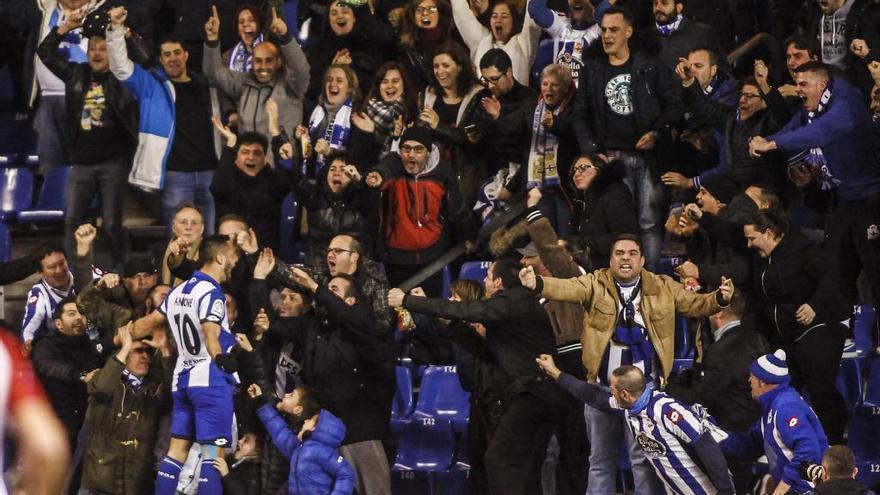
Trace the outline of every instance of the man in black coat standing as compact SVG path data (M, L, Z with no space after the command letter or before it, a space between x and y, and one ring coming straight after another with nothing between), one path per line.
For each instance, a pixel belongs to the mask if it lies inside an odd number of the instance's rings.
M518 276L520 264L512 260L496 261L489 269L485 281L488 299L480 301L451 301L407 295L397 287L389 291L389 306L396 308L403 307L413 312L450 319L484 323L486 330L486 340L491 358L502 368L509 378L508 392L509 402L485 453L485 462L491 493L510 495L540 493L541 468L549 439L566 403L565 392L553 381L542 375L533 362L539 354L557 355L553 330L547 312L534 296L521 285Z
M769 352L769 344L757 331L741 322L746 309L746 303L741 293L736 291L729 306L709 317L712 339L712 343L705 348L701 362L696 364L695 368L679 375L668 384L666 393L677 399L690 404L703 404L724 430L739 432L747 431L760 415L760 405L751 398L748 380L750 364L759 357ZM747 493L751 474L751 464L728 458L728 466L731 470L738 493Z

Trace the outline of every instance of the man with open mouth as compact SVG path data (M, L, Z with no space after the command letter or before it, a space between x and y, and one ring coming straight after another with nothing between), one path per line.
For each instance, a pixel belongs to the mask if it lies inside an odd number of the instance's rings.
M640 239L632 234L621 234L612 245L609 267L569 279L536 276L532 267L524 268L519 275L523 285L547 300L578 302L584 307L583 334L583 362L587 369L587 378L607 387L614 383L613 370L619 366L632 365L642 370L648 382L662 389L672 369L674 354L675 319L677 314L693 317L704 317L715 313L729 304L735 288L729 278L721 277L718 290L705 294L693 293L669 277L652 273L644 268L645 260ZM587 405L585 409L587 431L591 446L588 494L602 494L615 493L618 450L624 435L624 425L620 417ZM628 435L629 454L632 462L636 493L653 494L665 493L656 474L632 437Z
M258 132L269 136L268 116L265 110L265 101L271 97L277 103L282 126L292 141L293 131L302 120L303 108L302 101L309 83L310 66L304 53L288 29L287 25L274 8L268 30L272 40L254 44L250 70L246 72L238 72L230 69L223 64L220 49L220 18L214 6L213 14L205 24L206 36L203 67L205 74L227 96L237 101L238 125L240 132Z

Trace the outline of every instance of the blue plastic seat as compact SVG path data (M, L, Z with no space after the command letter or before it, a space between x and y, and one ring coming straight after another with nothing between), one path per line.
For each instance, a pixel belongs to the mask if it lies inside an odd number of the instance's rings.
M876 314L874 307L870 305L863 305L854 307L854 319L853 324L855 348L857 357L867 357L873 355L878 345L878 334Z
M33 187L33 172L26 167L2 168L2 184L0 184L0 221L14 221L20 212L30 207L32 203Z
M867 406L880 407L880 358L873 360L871 363L865 392L864 403Z
M447 471L431 473L434 489L433 493L436 495L464 495L469 492L468 485L468 481L470 474L469 466L457 464Z
M475 262L467 262L462 265L458 278L463 279L474 280L482 283L485 278L492 261L477 261Z
M413 420L404 426L400 436L396 460L392 468L392 472L411 471L429 472L438 471L443 471L449 468L452 464L454 448L454 436L451 423L448 419L429 417L417 413L413 414Z
M858 468L858 472L855 479L860 482L868 488L868 489L876 491L880 490L880 459L872 459L870 460L864 460L860 462L856 462L856 467Z
M679 315L675 320L675 340L674 355L676 359L693 359L695 355L695 346L691 337L689 327L689 322L688 318Z
M862 401L862 384L860 368L857 360L853 359L842 359L836 382L837 389L841 394L845 402L848 414L851 414L856 406L860 405Z
M693 359L674 359L673 364L672 374L676 374L688 369L692 368L694 363Z
M880 407L867 405L855 406L848 430L848 438L847 445L854 452L856 459L868 459L873 458L880 459L880 426Z
M675 277L674 268L683 263L686 259L682 257L678 256L673 256L669 257L662 257L658 260L658 264L656 273L659 274L667 275L671 277Z
M8 262L11 258L12 249L11 244L11 237L10 232L8 226L4 223L0 222L0 262Z
M463 390L460 384L455 366L429 366L422 377L416 409L417 414L438 418L442 418L452 421L456 431L465 432L469 411L469 393Z
M412 376L409 368L399 365L396 369L396 379L397 383L396 390L392 403L391 420L391 430L396 434L402 430L403 426L409 423L414 403L412 381Z
M33 207L20 212L17 218L18 222L23 223L46 224L63 222L66 205L66 197L67 181L71 166L61 166L53 169L46 175L38 197Z

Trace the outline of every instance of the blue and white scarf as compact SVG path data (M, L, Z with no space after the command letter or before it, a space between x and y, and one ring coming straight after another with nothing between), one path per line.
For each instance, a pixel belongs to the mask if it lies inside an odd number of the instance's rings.
M558 156L559 140L553 133L548 131L542 123L543 114L548 110L546 104L542 98L536 106L533 119L530 148L527 167L527 189L557 186L561 183L558 171ZM565 101L552 111L555 118L564 107Z
M345 153L351 132L351 124L352 102L349 96L334 116L332 122L328 122L324 130L323 135L319 136L319 131L325 120L327 112L323 104L317 105L310 116L309 125L309 131L313 147L317 140L322 138L329 142L331 149ZM324 159L323 155L315 153L316 172L320 170L324 164Z
M121 376L131 387L134 392L138 392L143 385L143 380L132 373L127 369L123 369Z
M231 50L229 59L228 68L233 71L240 72L248 72L252 69L253 51L248 51L243 41L239 41ZM264 37L262 33L253 41L252 48L263 41Z
M792 156L789 160L789 166L805 163L811 167L815 172L815 179L819 185L821 190L830 190L836 187L841 183L840 179L835 178L831 172L821 147L815 147L803 151ZM804 118L807 126L821 116L827 111L828 105L832 96L832 80L829 80L827 86L823 92L816 110L805 112Z
M655 24L657 30L661 35L666 36L670 35L678 29L683 18L681 14L678 14L673 22L663 25L656 23Z

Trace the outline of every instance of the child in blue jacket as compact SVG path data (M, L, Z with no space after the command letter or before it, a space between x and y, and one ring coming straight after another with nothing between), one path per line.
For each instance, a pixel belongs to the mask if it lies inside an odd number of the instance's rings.
M285 395L281 402L275 406L269 401L257 409L257 414L279 451L290 460L290 472L288 482L288 495L349 495L354 492L355 482L354 471L346 460L338 453L338 449L346 433L346 428L342 421L329 411L321 409L312 390L306 387L297 387L294 391ZM304 425L296 435L279 413L278 410L304 419ZM263 394L259 386L253 383L248 389L249 396L255 399L260 398Z

